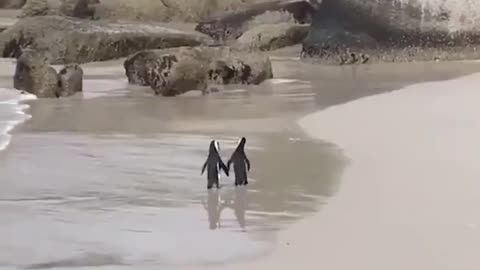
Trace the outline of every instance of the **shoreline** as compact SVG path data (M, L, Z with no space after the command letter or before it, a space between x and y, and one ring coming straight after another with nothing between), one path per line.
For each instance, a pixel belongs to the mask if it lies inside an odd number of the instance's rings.
M480 173L474 162L466 162L465 153L470 157L476 156L475 151L468 153L469 145L475 142L475 133L471 130L480 127L480 123L475 117L475 89L480 80L480 72L445 81L418 83L403 88L399 91L361 98L344 104L317 111L299 119L297 124L312 138L333 143L340 148L351 161L343 173L339 192L330 199L322 211L301 220L279 233L276 247L267 257L221 268L230 270L251 269L289 269L296 267L302 269L315 269L319 267L334 270L342 270L355 268L377 270L426 269L447 270L455 268L473 270L479 267L476 253L480 244L480 216L473 211L479 200L476 194L480 186L477 180ZM450 128L442 122L455 119L458 124ZM392 135L398 132L404 136L392 143ZM355 117L368 118L371 123L359 123ZM453 106L446 111L443 106L451 103L453 99ZM451 88L462 86L459 93ZM411 116L405 120L401 112ZM400 132L407 127L411 128L404 133ZM424 102L433 99L431 104ZM355 137L350 136L356 130ZM417 113L418 119L412 118Z
M41 143L39 151L59 139L59 143L54 149L61 150L62 143L70 146L79 144L98 145L85 150L78 150L81 155L101 154L103 151L92 151L103 144L96 141L100 136L107 143L112 134L129 134L141 141L152 143L159 134L187 134L196 133L220 136L230 136L245 129L253 129L252 135L268 138L260 146L285 133L292 134L292 139L305 136L297 123L298 117L303 117L313 111L338 108L366 97L393 91L419 81L457 76L470 73L480 65L460 63L437 64L431 63L421 63L413 65L373 65L369 67L349 68L336 68L313 66L286 58L276 60L276 78L258 86L204 97L187 95L171 99L154 97L147 94L135 95L136 89L126 87L127 94L115 90L106 92L104 97L88 98L75 97L57 100L41 99L29 103L32 119L14 130L19 139L6 155L15 155L19 151L25 155L36 141ZM340 188L336 182L320 189L328 192L328 196L308 206L316 210L301 214L301 218L276 235L275 248L267 251L277 257L278 252L285 252L280 257L288 261L301 258L301 254L290 254L290 249L301 243L302 239L296 240L297 234L290 231L305 226L314 233L321 229L315 226L309 227L310 221L325 212L338 199L335 193ZM314 151L310 147L300 150L296 146L288 151L296 149L300 155L291 157L317 169L322 165L321 174L331 168L325 166L339 165L328 160L322 160L321 153L305 155L307 150ZM103 64L92 65L85 69L87 80L94 78L122 79L119 68ZM263 254L251 260L237 263L256 266L270 260L270 255ZM37 163L10 157L12 177L16 166L26 166ZM279 156L289 149L261 157L266 161ZM268 147L274 149L288 142L284 137ZM288 167L291 161L284 160L291 179L295 179L295 169ZM69 159L69 163L75 163L70 155L64 155L61 159ZM93 137L95 141L85 141L84 134ZM110 166L128 165L130 163L111 163ZM291 265L277 265L278 269L282 267L293 267L293 261ZM285 172L278 176L271 179L285 177ZM310 70L310 73L298 73L302 70ZM313 244L307 248L313 250L317 247ZM126 142L122 146L132 147ZM121 123L111 120L122 119ZM310 239L311 235L307 235L304 239ZM26 140L27 146L21 146ZM86 165L79 162L80 167ZM267 167L274 171L274 167ZM203 268L199 266L193 269Z

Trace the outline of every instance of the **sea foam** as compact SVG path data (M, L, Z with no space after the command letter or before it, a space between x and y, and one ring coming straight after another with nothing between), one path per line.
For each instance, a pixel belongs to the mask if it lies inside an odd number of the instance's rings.
M21 123L29 119L31 115L24 113L30 106L21 102L28 100L36 99L36 96L29 94L25 94L13 89L0 88L0 151L4 150L9 144L11 139L10 131L16 126Z

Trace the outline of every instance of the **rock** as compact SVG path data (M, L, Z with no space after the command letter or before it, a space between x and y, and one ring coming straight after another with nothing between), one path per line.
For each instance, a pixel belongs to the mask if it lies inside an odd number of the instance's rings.
M38 61L37 57L32 50L26 49L22 53L18 58L16 62L16 67L14 77L14 88L19 90L28 89L32 89L32 80L31 76L29 76L32 68L36 63Z
M197 23L217 13L232 12L244 9L253 4L272 0L134 0L101 0L101 3L97 5L96 10L97 16L102 19L115 20L136 20L140 21L185 22Z
M25 5L26 1L27 0L0 0L0 8L5 9L19 9L23 7Z
M29 17L40 16L52 15L52 9L50 5L49 4L48 0L27 0L25 4L22 9L22 12L20 13L18 17L21 18Z
M59 72L59 77L60 83L59 85L61 89L60 94L63 97L70 96L83 91L83 71L81 67L77 64L69 64L62 68Z
M212 42L209 38L199 33L184 32L150 24L132 23L113 23L84 20L69 17L49 16L23 18L8 29L0 33L0 52L3 57L18 57L22 47L30 46L43 56L49 64L81 63L106 60L124 57L136 52L147 49L156 49L185 46L196 46Z
M58 13L60 15L81 18L86 18L93 19L95 16L95 9L90 5L95 5L101 2L98 0L61 0Z
M309 23L315 10L315 6L312 1L302 0L293 0L291 1L272 1L264 3L259 3L248 7L247 9L236 12L230 13L220 16L216 16L200 22L196 27L195 30L208 35L217 40L222 41L235 39L241 36L249 27L249 22L266 13L273 12L278 12L273 14L277 14L287 13L291 14L295 23ZM257 19L258 21L262 21L262 19ZM265 17L273 17L268 15Z
M74 17L81 18L88 18L93 19L95 14L95 10L92 5L98 4L100 0L27 0L26 4L23 6L22 13L17 17L21 18L37 16L41 16L54 15Z
M54 97L58 97L60 92L57 73L56 73L55 69L44 63L43 59L35 52L31 50L25 50L17 60L16 69L14 76L14 88L20 90L24 90L39 97L44 97L49 98Z
M480 58L480 53L476 48L480 43L480 19L480 2L472 1L453 2L445 1L433 1L413 0L409 1L389 0L380 1L374 0L323 0L314 17L311 30L303 45L302 58L313 58L323 63L336 63L341 64L383 61L398 61L429 60L438 59L440 55L449 55L449 59ZM464 51L463 55L457 51Z
M184 93L191 90L205 90L209 83L216 84L259 84L265 80L273 77L271 62L268 57L257 53L248 53L239 51L226 47L183 47L176 50L152 50L139 52L127 58L124 64L128 81L133 84L150 85L156 94L160 94L164 96L173 96Z
M170 54L162 55L156 63L159 63L151 69L152 71L152 78L150 86L154 91L156 95L169 96L174 96L182 94L191 90L199 90L204 91L207 86L207 75L205 71L208 67L206 61L204 61L200 51L187 49L182 49L176 54Z
M83 70L78 64L70 64L62 68L58 75L54 68L48 65L42 55L31 49L24 49L19 57L18 56L14 78L14 89L22 90L35 95L40 98L48 98L67 97L82 91L83 85Z
M304 25L288 23L281 23L279 24L266 24L260 25L249 30L244 33L238 38L236 43L240 48L257 49L264 51L267 50L272 50L297 44L301 43L305 38L309 31L310 25Z

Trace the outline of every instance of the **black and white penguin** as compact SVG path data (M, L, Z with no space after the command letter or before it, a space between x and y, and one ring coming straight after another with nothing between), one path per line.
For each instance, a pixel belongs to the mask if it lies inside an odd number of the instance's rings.
M242 137L237 147L230 158L227 164L228 170L230 170L230 166L233 162L234 171L235 175L235 186L242 185L247 185L248 183L247 171L250 171L250 162L247 157L245 153L245 148L246 138Z
M222 160L219 154L219 144L216 140L211 140L209 148L209 153L206 161L202 168L202 176L206 168L207 170L207 189L211 189L215 184L218 189L219 187L219 180L221 176L221 170L223 170L228 177L229 171L227 167Z

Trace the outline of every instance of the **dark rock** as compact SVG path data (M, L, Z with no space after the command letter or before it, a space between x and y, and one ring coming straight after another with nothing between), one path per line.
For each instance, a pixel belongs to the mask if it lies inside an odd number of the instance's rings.
M14 88L20 90L24 90L39 97L58 97L59 93L59 81L55 69L45 64L42 58L32 50L26 50L17 60L16 70L14 76Z
M288 23L280 23L278 24L266 24L260 25L249 30L237 39L236 45L240 47L240 48L266 50L272 50L297 44L302 43L309 31L310 25L304 25Z
M302 0L295 0L291 1L274 1L256 4L250 6L244 10L215 17L202 21L196 26L195 30L208 35L217 40L222 41L235 39L241 36L248 28L248 23L256 17L267 12L277 11L286 12L292 15L295 22L303 24L304 23L309 23L315 8L312 1Z
M69 64L59 71L60 88L61 90L59 95L63 97L70 96L83 91L83 71L81 67L77 64Z
M176 54L170 54L164 55L159 58L158 65L153 67L152 72L152 80L150 85L156 95L169 96L174 96L182 94L191 90L199 90L204 91L207 87L205 68L207 68L206 63L199 51L193 50L186 50L182 49Z
M25 5L26 1L27 0L0 0L0 8L5 9L19 9L23 7Z
M120 58L145 49L156 49L185 46L195 46L208 43L212 40L202 34L185 32L149 24L131 23L111 23L78 19L69 17L49 16L23 18L8 29L0 33L0 52L3 57L18 57L22 47L30 46L45 57L47 62L51 64L82 63Z
M124 65L129 82L133 84L150 85L156 94L160 94L164 96L173 96L181 94L191 90L200 90L205 91L209 83L216 84L259 84L265 80L273 77L272 68L269 58L257 53L249 53L236 51L226 47L184 47L177 50L159 50L143 51L130 56L124 63Z
M48 65L42 55L31 49L24 49L21 55L18 57L14 77L14 89L22 90L35 95L40 98L49 98L66 97L82 91L83 70L78 65L74 64L65 66L58 75L54 68Z
M459 2L453 7L439 4L435 6L421 5L416 1L403 2L392 0L379 1L373 0L324 0L316 13L308 36L303 43L302 58L312 58L321 63L349 64L385 61L397 61L430 60L439 59L441 55L449 55L448 59L480 58L480 51L476 50L476 46L480 45L480 21L466 19L480 16L479 4L463 2ZM465 53L458 53L461 49Z
M95 16L95 9L92 5L98 4L101 2L98 0L61 0L59 8L59 15L74 17L81 18L86 18L93 19Z

